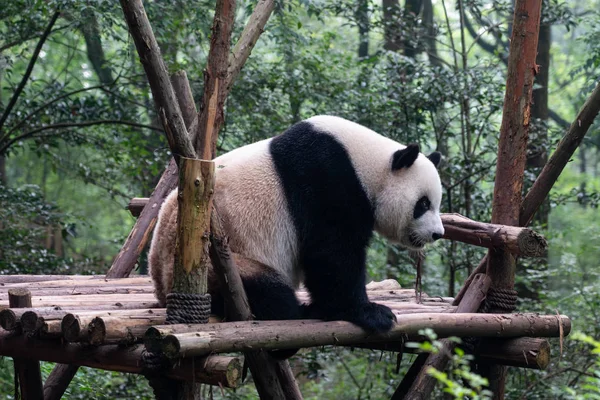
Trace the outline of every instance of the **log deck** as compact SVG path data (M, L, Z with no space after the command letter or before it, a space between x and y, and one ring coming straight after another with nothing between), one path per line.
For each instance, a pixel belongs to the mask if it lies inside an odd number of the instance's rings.
M390 306L399 322L388 335L370 335L348 322L327 322L310 320L281 322L257 321L217 323L219 318L212 317L209 325L165 325L166 311L155 302L150 278L146 276L117 279L106 279L101 276L32 276L25 279L21 276L2 276L0 283L0 356L14 356L15 338L24 338L40 351L23 352L23 357L48 361L68 363L112 370L140 373L140 369L132 364L143 346L152 351L160 351L174 359L198 359L212 353L215 365L225 365L228 372L211 375L211 371L200 371L195 374L184 374L180 369L170 375L177 379L202 379L207 383L235 388L237 381L230 378L238 375L237 367L239 360L219 359L215 353L263 348L270 349L336 345L380 349L384 343L388 349L402 349L401 342L407 340L422 340L417 331L423 328L434 328L440 337L453 336L472 336L496 338L517 351L537 351L548 346L544 338L531 342L530 337L543 338L565 336L570 332L570 320L566 316L527 314L489 315L485 314L457 314L452 298L423 295L418 302L414 290L402 288L394 281L373 282L366 287L370 300ZM32 308L20 309L8 307L8 290L25 287L31 291ZM510 364L531 368L544 368L548 363L515 358ZM91 364L85 358L91 350L89 345L93 345L99 361ZM105 350L116 356L114 363L103 363ZM297 296L302 303L309 301L308 292L297 290ZM502 362L502 355L487 354L498 362ZM68 348L68 358L60 352Z

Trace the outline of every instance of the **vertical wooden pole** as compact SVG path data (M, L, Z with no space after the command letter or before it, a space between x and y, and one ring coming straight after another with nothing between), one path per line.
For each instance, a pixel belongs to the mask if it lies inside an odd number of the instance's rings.
M536 58L541 11L541 0L517 0L515 4L512 34L508 62L507 79L500 135L492 211L492 223L518 226L529 129L531 109L531 102L534 78L537 71ZM492 279L492 290L512 290L514 286L516 261L513 255L501 250L493 249L488 252L487 274ZM490 388L494 393L494 399L503 399L507 367L492 365L486 373L490 383ZM490 310L498 312L503 310Z
M210 211L212 207L212 196L214 189L214 162L181 157L179 164L178 214L177 223L177 239L174 268L173 293L202 294L207 294L207 273L210 261L208 250L209 244ZM200 398L200 384L186 382L178 385L177 399L195 399Z
M182 157L180 161L180 177L178 193L178 219L177 248L175 255L173 292L184 293L205 294L207 290L207 272L210 261L208 250L209 243L210 211L212 207L212 196L214 188L214 162Z
M411 374L407 374L394 394L392 400L423 400L429 398L437 382L436 379L429 375L427 370L432 367L438 370L443 371L450 360L450 356L455 348L455 344L446 339L442 339L443 347L437 354L429 354L424 361L423 357L419 357L415 362L417 366L411 368ZM478 274L474 278L463 299L455 311L457 313L475 313L479 308L486 295L491 283L491 279L484 274ZM419 371L415 378L414 372L419 367ZM410 385L410 389L406 388Z
M15 382L15 391L17 391L17 380L21 394L22 400L39 399L43 399L43 388L39 361L18 358L14 358ZM10 308L32 308L31 295L29 290L24 288L17 288L8 290L9 304Z

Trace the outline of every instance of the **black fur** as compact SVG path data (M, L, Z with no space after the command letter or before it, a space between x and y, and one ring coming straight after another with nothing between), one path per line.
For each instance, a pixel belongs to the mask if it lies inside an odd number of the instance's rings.
M301 318L301 307L295 295L294 289L286 283L283 277L276 271L265 266L261 271L256 271L250 274L244 274L243 267L241 278L254 319L259 320L289 320ZM224 299L221 294L218 292L212 294L212 310L213 314L223 316L225 315ZM293 356L299 349L286 349L284 350L277 350L268 352L275 358L282 360Z
M419 218L427 212L431 207L431 203L428 197L424 196L419 199L415 205L413 212L413 219L416 219L415 220Z
M312 303L305 308L305 317L329 320L344 320L352 322L369 331L379 332L389 330L395 318L388 307L369 302L365 290L366 268L366 251L374 226L374 210L361 185L345 148L330 135L316 131L310 123L300 122L272 140L270 151L288 203L288 208L297 232L299 243L299 256L305 277L305 284L311 295Z
M441 161L442 156L440 152L434 151L436 152L433 152L428 156L429 160L433 163L436 168L438 167Z
M397 150L393 155L392 164L392 170L398 170L402 168L407 168L411 166L417 158L419 154L419 146L416 144L409 144L406 148L401 150Z

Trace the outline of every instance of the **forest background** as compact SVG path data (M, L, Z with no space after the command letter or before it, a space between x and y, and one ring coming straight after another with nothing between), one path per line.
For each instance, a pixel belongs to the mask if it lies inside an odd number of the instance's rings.
M442 212L457 212L479 221L489 221L512 16L511 1L459 0L295 0L280 2L227 100L225 124L218 141L219 153L280 133L292 123L316 114L332 114L354 120L402 143L418 142L424 151L440 150L445 156L441 169L444 191ZM135 221L125 209L131 197L149 196L169 159L169 149L156 114L149 87L117 1L14 0L0 6L0 274L104 274L108 269ZM541 260L520 260L516 271L520 310L568 314L576 331L600 340L600 227L599 196L600 131L594 124L533 224L549 240L549 257ZM560 1L544 0L539 42L525 189L530 185L600 77L600 3L595 0ZM397 374L395 354L363 350L309 349L293 360L305 399L388 399L412 359L406 355ZM144 3L170 73L185 68L197 102L200 98L215 2L154 0ZM568 338L559 357L558 342L553 342L553 362L545 372L512 369L507 386L507 399L600 398L598 346ZM427 249L423 273L423 290L432 295L454 296L485 252L457 242L440 241ZM68 399L152 398L145 378L82 368L69 389ZM369 251L369 279L396 278L404 287L412 287L415 279L414 258L376 236ZM0 359L0 398L12 399L12 360ZM240 0L236 21L235 42L255 3ZM256 394L251 384L238 391L213 392L214 397L253 398ZM145 252L135 273L146 273ZM54 365L43 362L45 375Z

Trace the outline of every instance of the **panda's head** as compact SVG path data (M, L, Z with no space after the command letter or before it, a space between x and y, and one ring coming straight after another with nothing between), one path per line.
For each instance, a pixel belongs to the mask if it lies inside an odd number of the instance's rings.
M394 151L390 157L387 169L384 173L385 177L376 200L375 208L376 230L389 239L409 249L418 250L428 243L435 241L443 236L444 230L440 215L440 208L442 193L442 188L437 166L441 159L440 153L435 152L427 156L420 153L418 145L411 144L403 149Z

